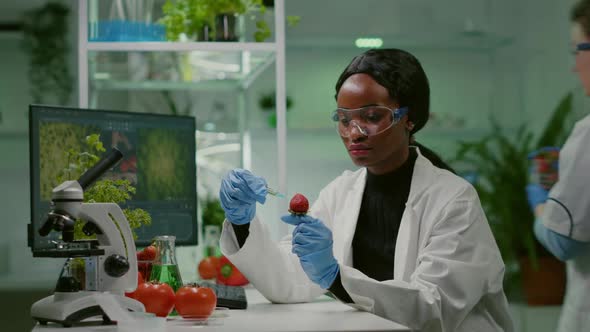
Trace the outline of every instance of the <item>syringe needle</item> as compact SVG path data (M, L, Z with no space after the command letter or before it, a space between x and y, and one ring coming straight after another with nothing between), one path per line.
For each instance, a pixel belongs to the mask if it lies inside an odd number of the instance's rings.
M267 186L267 190L268 194L272 195L276 197L285 198L285 195L279 192L278 191Z

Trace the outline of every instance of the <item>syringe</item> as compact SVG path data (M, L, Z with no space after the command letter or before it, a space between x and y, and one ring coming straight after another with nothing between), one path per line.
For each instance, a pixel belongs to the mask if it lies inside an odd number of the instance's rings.
M287 197L286 196L278 191L267 186L266 188L268 193L268 194L272 195L276 197L283 198Z

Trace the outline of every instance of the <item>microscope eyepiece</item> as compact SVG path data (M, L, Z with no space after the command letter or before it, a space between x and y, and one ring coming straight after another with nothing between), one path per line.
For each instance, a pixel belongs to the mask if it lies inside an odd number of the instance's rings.
M82 174L78 180L78 182L82 188L84 190L104 173L122 159L123 155L118 149L112 147L112 150L100 160L91 168L87 170L84 174Z

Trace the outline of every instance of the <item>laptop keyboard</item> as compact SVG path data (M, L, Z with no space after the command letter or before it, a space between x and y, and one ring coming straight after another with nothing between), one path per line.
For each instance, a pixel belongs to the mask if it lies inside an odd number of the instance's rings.
M200 282L200 286L208 287L212 289L215 293L217 297L217 307L223 307L231 309L247 309L247 301L244 287L238 286L231 286L227 285L217 284L206 282Z

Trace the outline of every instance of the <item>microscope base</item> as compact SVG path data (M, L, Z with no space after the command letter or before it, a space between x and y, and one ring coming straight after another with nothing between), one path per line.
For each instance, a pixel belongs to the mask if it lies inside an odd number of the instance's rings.
M91 317L102 316L103 324L115 324L99 304L98 296L103 296L107 295L113 298L124 309L131 311L141 312L145 311L143 304L133 299L124 296L90 291L79 291L81 292L63 293L57 292L53 295L44 298L34 303L31 309L31 316L42 325L52 322L58 323L66 327L70 327L81 321Z

